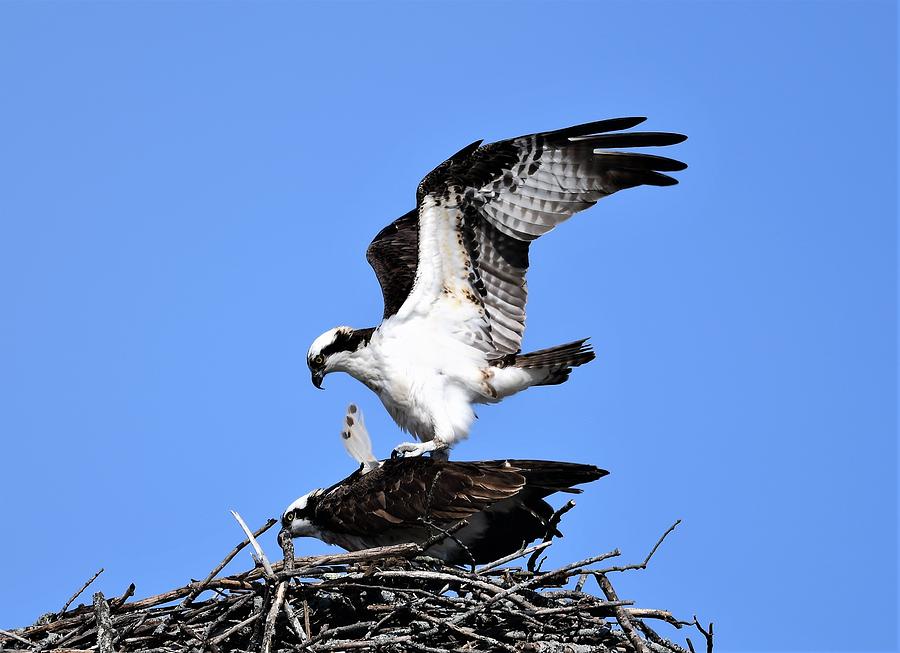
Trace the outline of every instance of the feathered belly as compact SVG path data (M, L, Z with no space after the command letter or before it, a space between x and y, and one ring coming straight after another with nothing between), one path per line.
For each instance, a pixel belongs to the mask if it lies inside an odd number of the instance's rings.
M487 362L484 353L460 342L454 333L447 332L445 327L421 321L415 325L407 324L394 324L379 335L377 347L383 374L378 388L374 388L388 412L401 428L423 441L432 440L436 434L445 439L455 440L466 436L473 417L471 404L492 400L490 390L486 388L482 371Z
M378 393L389 414L402 429L422 441L431 441L437 434L446 441L455 441L467 436L474 414L471 404L481 401L480 395L474 392L465 380L436 372L424 379L420 378L409 382L391 384Z
M433 407L429 406L429 402L420 396L422 392L417 392L413 387L407 384L391 384L391 386L378 394L387 411L402 430L411 434L419 440L428 441L434 437Z

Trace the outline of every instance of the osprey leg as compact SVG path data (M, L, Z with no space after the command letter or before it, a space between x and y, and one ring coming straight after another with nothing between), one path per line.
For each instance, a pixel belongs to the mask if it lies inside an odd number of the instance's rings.
M427 441L418 443L414 442L405 442L398 445L392 450L391 458L406 458L417 457L429 452L433 456L442 460L448 460L448 455L449 445L434 437L434 439Z

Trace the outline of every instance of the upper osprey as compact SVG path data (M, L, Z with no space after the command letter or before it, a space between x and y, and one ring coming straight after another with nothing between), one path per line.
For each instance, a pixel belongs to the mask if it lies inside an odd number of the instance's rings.
M571 369L595 357L584 340L523 355L519 353L525 324L526 278L529 244L568 218L618 190L641 185L668 186L678 182L660 171L681 171L687 166L679 161L652 155L609 151L613 148L673 145L687 137L666 132L621 132L646 120L634 117L607 120L482 145L479 140L455 154L424 177L417 190L417 207L378 233L367 250L367 259L378 277L385 303L383 321L377 328L355 329L344 326L329 330L312 342L307 360L316 388L331 371L345 371L373 389L397 423L425 443L402 443L395 451L409 455L445 449L467 435L474 416L472 403L493 403L531 386L564 383Z

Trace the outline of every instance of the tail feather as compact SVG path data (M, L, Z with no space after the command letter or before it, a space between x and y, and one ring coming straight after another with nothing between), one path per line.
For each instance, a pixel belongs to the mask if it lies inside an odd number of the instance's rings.
M595 354L586 338L577 341L525 354L510 354L496 360L493 364L501 367L512 366L524 369L545 369L548 373L546 378L539 385L554 385L562 383L567 380L572 368L586 364L595 358Z
M609 473L592 465L552 461L512 460L505 461L488 461L489 465L500 464L512 467L525 478L525 485L516 495L494 503L477 516L487 520L488 528L484 535L467 544L472 556L479 562L491 561L512 553L528 543L547 534L554 509L544 499L555 492L581 492L572 486L593 481ZM466 563L468 558L461 555L455 562ZM558 528L554 528L555 534L561 537Z
M512 364L519 368L565 367L570 368L582 365L594 359L595 355L587 338L546 349L539 350L526 354L516 354Z
M514 467L519 469L526 479L526 487L544 491L548 494L557 491L576 493L581 492L573 486L594 481L607 475L608 471L589 464L585 464L551 461L529 460L509 460L508 462Z

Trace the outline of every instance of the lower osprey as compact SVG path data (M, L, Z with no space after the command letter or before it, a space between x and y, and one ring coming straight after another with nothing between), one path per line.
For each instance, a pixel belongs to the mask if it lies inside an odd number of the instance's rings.
M424 543L442 534L462 520L468 523L445 539L439 539L425 551L452 564L479 564L492 561L519 550L523 545L547 533L553 510L543 499L557 491L579 493L573 486L606 476L607 472L594 466L561 462L523 460L455 462L425 457L378 461L373 454L369 434L361 411L351 403L342 424L341 439L346 451L360 466L356 472L330 488L314 490L293 502L282 515L282 533L293 537L308 536L352 550L402 543Z
M553 509L543 498L556 492L578 493L572 486L598 479L608 473L591 465L560 462L523 460L455 462L426 457L389 459L369 471L363 464L358 471L330 488L314 490L292 503L282 515L282 530L293 537L302 536L314 537L351 551L400 543L426 543L462 520L467 520L467 524L427 549L424 553L452 564L483 564L516 552L526 544L546 534Z
M618 190L642 185L669 186L678 181L660 172L684 170L684 163L659 156L612 151L608 148L673 145L686 139L680 134L653 132L620 132L641 123L645 118L618 118L481 145L481 140L464 148L427 175L417 189L417 207L379 232L366 252L381 285L385 306L382 323L377 328L355 329L344 326L327 331L312 342L307 360L314 385L320 388L326 373L345 371L375 391L396 423L424 443L402 443L394 452L416 455L429 451L443 451L468 434L474 416L473 404L494 403L532 386L560 384L567 379L571 369L595 358L585 339L528 354L520 353L525 324L526 278L530 243L568 218Z

